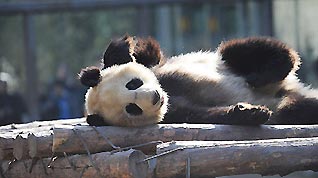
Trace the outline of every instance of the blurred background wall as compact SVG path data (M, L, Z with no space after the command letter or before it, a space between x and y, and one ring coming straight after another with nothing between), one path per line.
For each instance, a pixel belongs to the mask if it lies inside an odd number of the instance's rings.
M285 42L299 52L303 60L303 68L299 73L300 78L304 81L318 87L317 77L318 59L318 26L316 22L318 18L318 0L200 0L196 1L188 0L94 0L0 0L0 79L6 81L8 85L8 92L18 94L24 99L27 111L23 121L29 121L37 119L46 119L79 117L84 114L82 108L85 90L76 79L77 75L81 68L91 65L98 65L105 48L112 38L116 38L125 34L140 36L152 36L159 41L164 52L168 56L199 50L214 50L222 40L251 36L272 36ZM54 108L54 103L59 103L66 110L62 112L58 107Z

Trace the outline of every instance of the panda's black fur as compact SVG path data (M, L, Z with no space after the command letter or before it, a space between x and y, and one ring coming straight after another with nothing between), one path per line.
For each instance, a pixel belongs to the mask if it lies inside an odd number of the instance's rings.
M305 86L298 79L296 75L300 62L299 55L285 44L272 38L258 37L232 40L222 42L215 52L196 52L169 58L163 56L158 42L151 38L133 38L128 35L120 39L112 41L105 52L103 60L103 71L115 65L121 65L129 63L139 63L150 69L156 76L162 88L169 96L169 107L161 123L201 123L254 125L263 124L318 124L318 91ZM80 79L85 86L96 87L101 80L100 70L93 67L81 70ZM110 118L105 118L97 112L87 116L87 122L91 125L113 125L108 122ZM209 65L215 66L209 71Z

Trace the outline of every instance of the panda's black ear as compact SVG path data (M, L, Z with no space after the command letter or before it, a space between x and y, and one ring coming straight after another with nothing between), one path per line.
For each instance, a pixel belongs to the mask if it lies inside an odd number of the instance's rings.
M86 86L91 87L97 86L101 79L100 69L96 67L92 66L93 67L88 67L84 69L82 69L79 75L79 78L82 84Z
M112 66L116 64L124 64L130 62L134 61L133 60L132 56L135 44L134 38L130 36L126 35L125 36L121 38L116 40L112 40L108 46L104 53L103 59L104 69L108 67Z
M92 126L110 126L110 124L107 124L101 116L97 114L91 114L93 115L88 115L86 120L89 125Z
M152 67L160 63L160 62L163 58L159 43L157 41L150 37L146 38L137 38L137 43L135 47L133 56L134 56L137 62L138 63L142 64L147 67Z

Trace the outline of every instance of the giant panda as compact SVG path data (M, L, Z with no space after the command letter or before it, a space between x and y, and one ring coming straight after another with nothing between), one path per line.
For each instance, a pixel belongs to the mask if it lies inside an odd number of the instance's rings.
M121 38L111 41L106 50L103 57L103 68L93 67L88 67L80 71L79 78L82 84L89 87L86 96L87 123L91 126L102 126L107 125L133 127L162 123L238 124L243 125L276 124L318 124L318 91L310 88L301 83L297 77L296 72L300 65L300 59L297 53L285 44L275 39L264 37L256 37L237 39L221 42L215 51L198 51L171 57L164 56L157 41L152 38L135 38L127 35Z

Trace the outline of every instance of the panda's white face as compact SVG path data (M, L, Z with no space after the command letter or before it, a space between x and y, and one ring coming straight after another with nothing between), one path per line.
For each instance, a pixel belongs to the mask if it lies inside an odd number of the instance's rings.
M166 92L164 92L153 72L149 69L140 64L132 62L125 64L112 66L101 71L101 79L102 79L98 85L89 89L86 95L86 104L87 114L99 114L104 118L106 122L113 125L126 126L139 126L153 124L160 122L167 111L167 104L168 98Z

